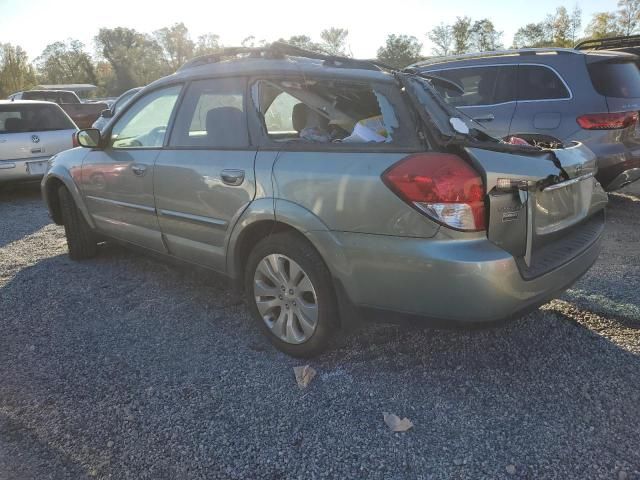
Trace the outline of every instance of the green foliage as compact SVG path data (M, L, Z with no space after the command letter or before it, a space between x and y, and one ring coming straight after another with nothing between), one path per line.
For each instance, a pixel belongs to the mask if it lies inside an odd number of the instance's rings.
M501 40L502 32L496 31L492 22L488 19L481 19L483 20L476 21L471 28L471 33L470 37L471 47L473 51L492 51L502 48Z
M421 54L422 44L413 36L391 34L387 37L385 46L379 48L377 52L377 59L384 63L397 68L403 68L422 59Z
M165 27L154 32L154 38L162 50L164 60L171 71L175 71L189 59L194 56L195 48L195 44L191 39L187 27L182 23L177 23L169 27Z
M598 39L613 36L621 35L620 27L615 14L610 12L595 13L591 21L586 27L585 32L588 38Z
M113 29L102 28L94 39L100 56L110 63L116 78L116 93L120 93L136 86L144 85L164 75L170 73L171 69L167 66L163 49L157 41L150 35L141 33L129 28L118 27Z
M454 54L463 54L469 52L471 47L470 43L472 32L472 21L469 17L466 16L462 17L457 17L456 20L452 26L452 30L454 42Z
M8 43L2 43L0 46L0 94L4 99L8 95L15 92L31 88L36 85L36 78L34 68L29 62L26 52L19 46L15 46Z
M210 33L199 36L195 48L195 55L197 56L210 54L223 47L219 35Z
M60 41L52 43L46 46L42 53L35 61L37 67L39 82L45 84L76 83L84 83L95 84L97 81L94 65L91 56L84 49L84 44L77 40L70 39L65 42Z

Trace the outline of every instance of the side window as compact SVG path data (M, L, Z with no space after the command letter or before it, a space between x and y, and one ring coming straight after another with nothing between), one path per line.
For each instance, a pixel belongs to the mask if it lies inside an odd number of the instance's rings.
M566 99L571 97L565 85L555 72L549 68L537 65L520 65L518 71L518 99L522 101L533 100Z
M263 80L256 83L252 89L254 103L264 119L264 126L269 139L274 142L301 143L320 143L334 145L350 143L392 144L398 140L400 125L394 106L383 91L368 83L328 80L299 79L295 80Z
M517 84L518 68L515 64L510 66L503 66L498 68L498 76L496 81L496 85L494 99L494 104L509 102L517 100Z
M190 86L179 109L169 144L170 146L183 147L218 148L244 148L248 146L248 135L246 117L244 109L244 99L245 81L237 78L218 79L194 81Z
M463 88L464 92L462 93L448 91L444 92L445 100L455 107L468 107L486 105L492 105L498 103L507 102L515 99L514 91L515 87L513 85L511 92L502 90L507 85L510 77L515 86L515 79L516 67L506 66L502 67L478 67L456 68L449 70L441 70L431 73L455 82Z
M111 133L111 144L113 148L128 149L162 147L170 117L182 87L177 85L156 90L141 98L120 118L114 126Z

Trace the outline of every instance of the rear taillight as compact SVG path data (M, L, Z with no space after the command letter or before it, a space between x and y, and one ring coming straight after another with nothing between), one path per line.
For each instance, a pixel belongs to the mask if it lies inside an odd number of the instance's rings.
M78 147L80 146L77 139L77 132L74 132L72 135L72 146L73 148Z
M402 199L435 221L455 229L467 231L477 231L486 229L483 181L477 172L461 158L453 154L439 153L413 154L396 163L382 175L383 182Z
M638 111L633 111L631 112L599 113L595 114L586 114L577 118L577 122L581 128L589 130L603 130L620 129L635 125L638 121Z

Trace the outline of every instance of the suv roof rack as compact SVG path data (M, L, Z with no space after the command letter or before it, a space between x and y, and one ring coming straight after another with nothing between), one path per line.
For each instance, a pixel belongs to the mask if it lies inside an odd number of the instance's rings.
M577 54L576 50L569 48L550 47L548 48L529 48L489 51L485 52L477 52L454 55L443 57L435 57L420 61L410 66L417 67L441 63L446 63L454 61L460 61L470 59L511 56L545 55L554 54Z
M323 60L324 65L341 68L354 68L372 70L394 71L398 70L375 60L365 60L311 51L306 49L283 42L274 42L263 47L228 47L222 48L213 53L196 57L188 61L178 69L179 72L188 69L208 64L217 63L223 60L230 60L243 54L245 58L283 58L287 56L305 58L319 60Z
M590 49L597 50L628 47L636 47L640 46L640 35L631 35L627 36L620 36L597 39L586 40L578 43L574 48L577 50L585 50Z

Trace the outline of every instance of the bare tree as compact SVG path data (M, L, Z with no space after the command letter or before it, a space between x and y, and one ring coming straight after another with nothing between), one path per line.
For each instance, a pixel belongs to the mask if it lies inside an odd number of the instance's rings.
M617 4L619 8L617 14L618 30L619 28L621 34L626 35L630 35L636 32L638 28L640 20L640 0L619 0Z
M582 25L582 11L578 4L575 4L572 12L570 17L569 32L569 36L571 40L571 46L575 45L576 42L579 36L580 29Z
M331 28L323 30L320 35L323 42L322 47L328 53L334 55L345 55L352 56L347 52L347 48L346 40L349 33L347 29L331 27Z
M449 56L452 52L452 47L454 40L453 30L451 26L443 23L433 28L427 35L428 37L435 46L431 48L435 56Z

